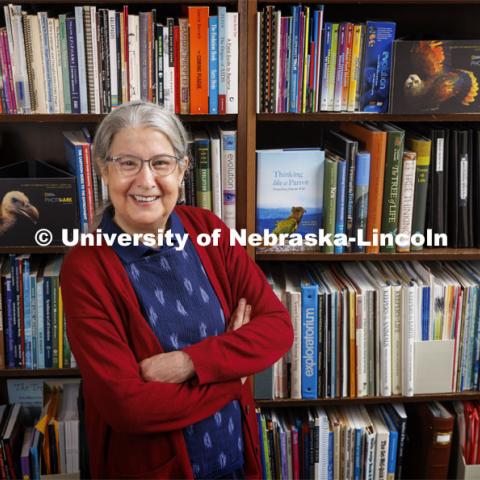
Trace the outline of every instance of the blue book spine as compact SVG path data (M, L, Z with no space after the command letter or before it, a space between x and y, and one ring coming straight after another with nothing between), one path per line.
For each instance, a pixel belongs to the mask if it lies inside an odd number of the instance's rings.
M298 72L299 50L299 26L300 6L294 6L292 9L293 29L292 34L292 42L291 53L292 57L291 68L290 97L290 113L297 113L298 109Z
M256 414L257 420L259 438L260 450L260 455L262 466L262 479L266 479L267 477L266 467L265 460L265 448L263 440L262 426L261 417L261 413L257 412Z
M209 85L209 114L218 114L218 97L219 93L218 84L218 16L209 16L209 76L210 80Z
M328 443L328 480L334 480L333 473L334 475L334 461L333 463L334 457L334 435L333 431L329 430Z
M355 431L355 445L354 468L354 480L361 480L361 472L362 450L362 429L358 428Z
M354 188L355 192L353 226L354 224L353 234L358 237L358 230L362 230L364 240L366 237L366 231L368 211L369 180L370 174L370 152L358 152L356 155L355 166L355 184ZM366 247L360 246L355 243L353 246L352 250L356 252L364 252Z
M307 398L312 399L317 398L318 372L317 373L318 341L318 285L308 284L302 282L301 289L301 305L302 335L302 357L301 372L302 398Z
M78 68L79 76L80 98L80 113L84 114L88 114L88 104L87 83L86 68L85 45L84 39L83 16L83 7L75 7L76 37Z
M285 101L284 112L289 112L290 106L290 93L291 79L292 57L292 40L293 24L293 20L291 17L287 17L288 21L287 34L287 42L286 53L287 57L286 61L285 84Z
M67 37L68 67L69 74L70 96L72 113L80 113L80 94L79 79L77 55L76 30L75 19L72 17L67 17L65 21Z
M347 28L345 23L341 23L339 27L338 34L337 56L335 77L334 98L334 111L341 111L342 101L342 91L344 71L344 61L346 46L346 36Z
M37 304L36 303L37 309L37 343L38 368L41 369L45 368L45 334L44 321L45 315L43 287L43 279L39 279L37 282L37 294L36 298Z
M31 305L30 312L31 318L32 340L32 368L37 370L38 366L37 336L38 329L37 326L37 293L36 276L30 276L30 301Z
M223 106L226 108L226 38L227 34L226 27L226 7L219 6L217 10L218 16L218 94L222 99ZM221 109L220 113L226 113Z
M79 200L79 204L80 224L83 232L88 232L88 222L86 200L86 195L83 164L83 149L81 145L75 145L65 138L65 145L68 170L76 176L77 192Z
M429 315L429 310L430 290L429 286L422 289L422 341L428 341Z
M327 111L328 99L328 70L332 36L332 23L326 22L324 25L324 34L322 50L322 59L321 80L320 107L320 111Z
M50 277L44 277L43 283L44 291L44 341L45 363L45 368L53 368L53 356L52 333L52 314L53 310L52 305L52 282Z
M6 313L5 338L6 360L7 368L15 368L15 339L13 320L13 312L14 306L12 286L12 282L11 278L6 276L4 280L5 295Z
M24 332L25 354L25 368L32 369L32 338L31 315L30 281L30 261L26 257L23 261L23 292L24 314Z
M390 83L392 59L392 49L395 36L396 24L393 22L371 21L366 21L366 40L362 72L362 92L360 109L365 112L388 113Z
M398 441L398 432L390 416L384 407L380 407L381 412L389 430L389 444L388 457L387 478L394 478L395 474L397 457Z
M336 217L335 234L345 234L345 218L346 196L347 172L347 162L343 160L338 163L337 176L337 190L336 213ZM334 253L344 253L344 246L334 246Z

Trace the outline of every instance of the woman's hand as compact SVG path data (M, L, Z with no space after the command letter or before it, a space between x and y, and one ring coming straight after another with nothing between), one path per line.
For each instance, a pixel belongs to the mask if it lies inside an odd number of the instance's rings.
M180 350L156 355L143 360L140 364L142 378L146 381L154 381L170 383L182 383L192 378L195 374L194 364L188 354ZM233 312L227 328L228 331L235 331L250 321L251 306L247 304L246 300L241 298L237 307ZM242 377L241 381L244 384L248 377Z
M153 356L144 360L140 364L141 374L144 380L149 381L154 381L170 383L182 383L190 379L195 375L195 371L193 363L189 355L182 351L171 351L173 352L164 353Z
M228 326L227 331L234 331L246 324L250 321L251 310L251 306L247 304L246 299L241 298L237 307L232 314ZM246 383L247 377L242 377L241 380L242 384Z

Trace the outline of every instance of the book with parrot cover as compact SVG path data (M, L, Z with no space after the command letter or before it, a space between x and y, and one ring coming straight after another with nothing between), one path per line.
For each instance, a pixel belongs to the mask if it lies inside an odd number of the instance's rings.
M322 226L324 161L325 155L323 150L316 148L307 148L303 149L283 149L257 150L257 194L256 231L264 236L265 230L276 235L283 234L289 235L286 243L278 248L292 250L302 250L306 248L302 241L298 242L299 235L303 238L308 233L318 235L318 231ZM293 242L288 241L292 237L297 237ZM274 247L267 247L272 250L278 247Z
M478 84L480 79L480 40L396 40L394 44L394 56L393 77L391 95L391 113L396 114L423 113L478 113L480 109L480 97Z

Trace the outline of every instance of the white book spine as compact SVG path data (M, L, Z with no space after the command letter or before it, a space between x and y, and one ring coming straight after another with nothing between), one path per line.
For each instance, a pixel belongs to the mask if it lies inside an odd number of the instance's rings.
M220 130L222 163L222 184L223 192L222 219L229 228L236 228L236 131L228 131Z
M47 103L47 113L54 113L52 89L52 75L50 67L49 52L50 49L48 37L48 18L46 12L38 12L39 27L41 40L42 60L42 66L43 70L45 95Z
M80 97L80 113L84 114L88 114L88 103L87 80L86 64L83 19L83 7L75 7L75 20L77 47L78 68Z
M58 84L58 73L56 63L56 59L57 45L55 35L55 24L53 18L48 18L48 34L50 49L50 58L49 67L51 72L52 78L53 109L53 113L60 113L59 95Z
M382 396L391 396L392 392L392 381L391 368L392 364L391 359L391 333L392 311L392 292L390 286L384 286L380 292L382 301L380 308L380 329L382 337L381 342L381 361L380 365L381 393Z
M366 440L366 448L365 471L365 477L364 475L365 480L374 480L375 466L375 456L376 438L376 434L372 432L367 433Z
M367 330L365 327L365 320L368 313L367 303L365 295L357 295L357 301L361 304L356 306L360 307L357 314L361 317L357 323L356 334L357 367L357 396L360 397L367 396L368 391L367 388L367 357L366 353L367 347Z
M139 61L140 63L139 46L139 19L138 15L133 15L129 14L128 19L128 27L129 33L128 37L129 55L129 72L130 94L130 101L140 100L140 79L136 77L140 69Z
M55 46L55 65L57 73L58 100L60 113L65 113L64 89L63 88L63 75L62 70L61 51L60 36L59 27L59 22L58 18L54 18L54 36L56 45Z
M118 106L118 88L117 65L117 52L116 29L116 11L108 9L108 14L109 45L110 59L110 66L109 64L110 71L111 93L111 103L112 107Z
M404 158L402 170L402 180L399 215L398 234L406 236L409 240L411 233L412 223L415 182L416 158L407 158L404 154ZM397 247L397 251L409 252L410 248L409 241L406 247Z
M376 450L375 471L375 480L387 480L388 458L389 438L389 434L382 432L377 435L377 446Z
M290 292L289 296L290 296L289 308L294 332L294 341L291 352L291 398L298 399L302 399L301 384L301 294L298 292Z
M238 12L227 12L227 20L226 57L226 114L238 114L238 40L239 36L238 25Z
M349 369L349 322L350 321L349 314L350 316L349 307L349 295L345 294L343 299L342 316L342 370L341 374L342 386L342 397L349 397L349 377L348 373Z
M92 37L93 70L94 90L94 114L101 114L100 101L100 84L99 61L98 47L97 30L96 19L97 17L96 6L90 6L90 19L91 25L90 25Z
M402 295L402 289L400 285L392 286L392 337L391 341L392 349L392 395L401 395L402 391L402 315L401 317L402 309L401 303Z
M414 350L416 306L416 287L413 285L403 285L403 310L402 314L403 326L402 372L403 370L402 381L403 384L402 391L403 396L414 396Z
M174 112L174 95L172 90L173 86L169 63L169 36L168 27L165 25L163 29L163 54L164 76L164 106L166 110L170 112Z
M24 113L28 114L32 113L31 110L30 94L27 71L25 49L25 44L22 19L21 6L19 5L10 5L11 11L12 30L14 45L14 61L15 67L14 72L15 84L20 88L22 88L22 95L21 106Z
M36 91L37 105L37 109L35 113L48 113L46 97L45 79L42 60L44 56L42 52L42 43L41 39L39 21L37 15L29 15L28 20L30 24L32 42L33 62L34 82L34 87Z

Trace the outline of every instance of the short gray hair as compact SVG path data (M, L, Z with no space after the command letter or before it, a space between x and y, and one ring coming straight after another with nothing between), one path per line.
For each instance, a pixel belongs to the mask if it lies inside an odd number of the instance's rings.
M150 128L159 131L167 137L179 159L180 166L183 166L184 158L188 153L187 133L179 118L174 114L153 103L141 101L135 101L126 103L111 111L103 120L97 129L92 147L93 156L98 173L100 174L104 166L109 155L110 149L114 136L121 130L125 128Z

